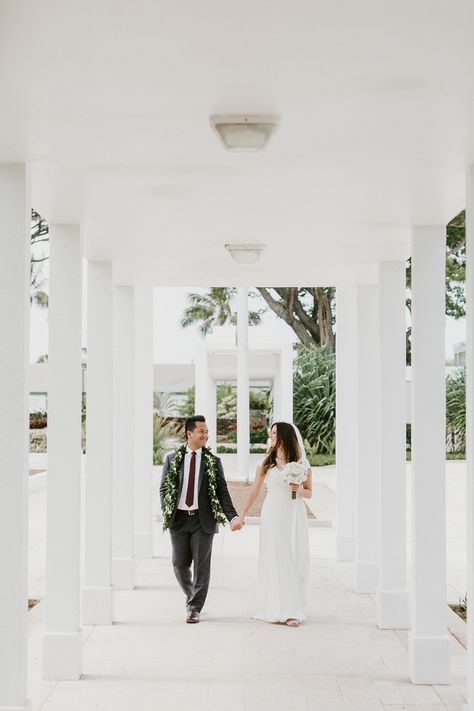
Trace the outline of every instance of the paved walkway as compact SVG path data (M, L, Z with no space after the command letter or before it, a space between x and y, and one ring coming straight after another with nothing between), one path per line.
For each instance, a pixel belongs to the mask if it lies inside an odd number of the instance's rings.
M248 526L241 532L223 531L215 540L211 588L201 624L193 626L184 624L184 602L171 570L169 538L156 528L155 558L138 563L136 590L116 592L114 625L84 629L84 676L79 682L45 682L40 680L41 628L44 606L42 602L30 612L30 695L33 711L156 711L163 708L177 711L260 711L264 709L302 711L434 711L445 709L460 711L465 700L465 650L455 639L451 639L453 682L449 687L413 686L407 678L407 632L381 631L375 626L375 604L372 596L352 593L350 565L334 561L335 534L331 528L309 527L312 558L307 622L296 630L252 620L258 544L258 526ZM39 594L44 584L41 569L44 556L44 489L31 494L31 531L32 577Z

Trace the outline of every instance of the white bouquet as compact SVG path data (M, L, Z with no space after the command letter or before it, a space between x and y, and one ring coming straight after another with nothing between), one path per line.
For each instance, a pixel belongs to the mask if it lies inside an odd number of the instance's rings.
M293 462L286 463L282 469L282 476L284 481L289 484L300 484L307 480L307 475L305 467L302 462ZM296 499L296 492L292 490L292 499Z

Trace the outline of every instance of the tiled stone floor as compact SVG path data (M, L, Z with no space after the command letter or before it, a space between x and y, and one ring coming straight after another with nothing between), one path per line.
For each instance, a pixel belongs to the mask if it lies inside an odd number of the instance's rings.
M155 558L138 563L136 590L116 593L114 626L84 629L84 677L78 682L41 682L41 637L44 606L43 601L29 612L30 697L33 711L232 711L403 711L461 711L465 698L466 651L452 638L452 682L450 686L413 686L407 677L407 632L381 631L375 626L375 603L371 596L352 593L350 565L334 562L334 530L327 528L309 527L312 558L307 622L297 630L252 620L259 528L249 525L240 533L223 532L215 539L211 588L201 625L185 625L183 600L171 570L169 539L156 528ZM447 464L448 592L454 600L465 590L465 467L458 463ZM30 596L43 598L45 583L45 488L30 494ZM331 467L316 472L315 480L320 486L317 501L312 502L319 518L334 518L335 472ZM229 478L236 477L229 460L225 467Z
M32 611L31 666L31 688L32 710L57 711L239 711L314 711L435 711L445 709L460 711L465 700L465 650L452 639L453 684L445 687L412 686L407 675L407 632L382 631L375 626L375 605L371 596L354 594L350 589L350 566L333 560L334 530L310 527L312 558L307 622L296 630L252 620L258 541L258 526L249 526L240 533L222 532L215 540L211 588L201 625L184 624L184 601L172 574L168 536L156 533L156 558L138 563L136 590L116 593L114 625L84 629L84 676L79 682L44 682L39 680L40 628L41 604Z

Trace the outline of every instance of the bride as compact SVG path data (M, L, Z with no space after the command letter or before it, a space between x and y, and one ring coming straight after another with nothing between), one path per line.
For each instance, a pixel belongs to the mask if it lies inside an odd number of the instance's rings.
M257 610L254 618L272 622L282 622L291 627L298 627L305 617L306 588L309 569L309 546L307 522L303 499L312 497L312 477L311 468L306 458L301 435L294 425L284 422L275 422L270 429L270 445L262 464L257 468L256 477L241 512L242 522L256 499L265 481L267 493L261 512L260 539L257 590ZM284 481L282 469L286 463L300 461L307 469L307 477L302 485L289 484ZM297 492L296 500L292 499L292 491Z

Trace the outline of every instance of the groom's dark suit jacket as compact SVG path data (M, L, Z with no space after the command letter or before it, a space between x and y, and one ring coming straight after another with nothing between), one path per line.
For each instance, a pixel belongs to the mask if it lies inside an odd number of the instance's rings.
M217 533L218 526L213 516L208 491L208 476L205 467L205 461L202 455L201 460L198 483L198 500L199 518L202 529L208 534ZM216 492L223 511L229 522L238 515L233 505L227 486L224 475L222 463L220 458L213 455L216 461L217 476L216 479ZM165 480L168 469L176 454L175 452L167 455L164 462L160 487L161 505L163 509L163 501L165 493ZM174 523L178 504L183 486L184 472L184 459L179 472L178 492L177 496L176 507L170 519L169 525L171 529Z

